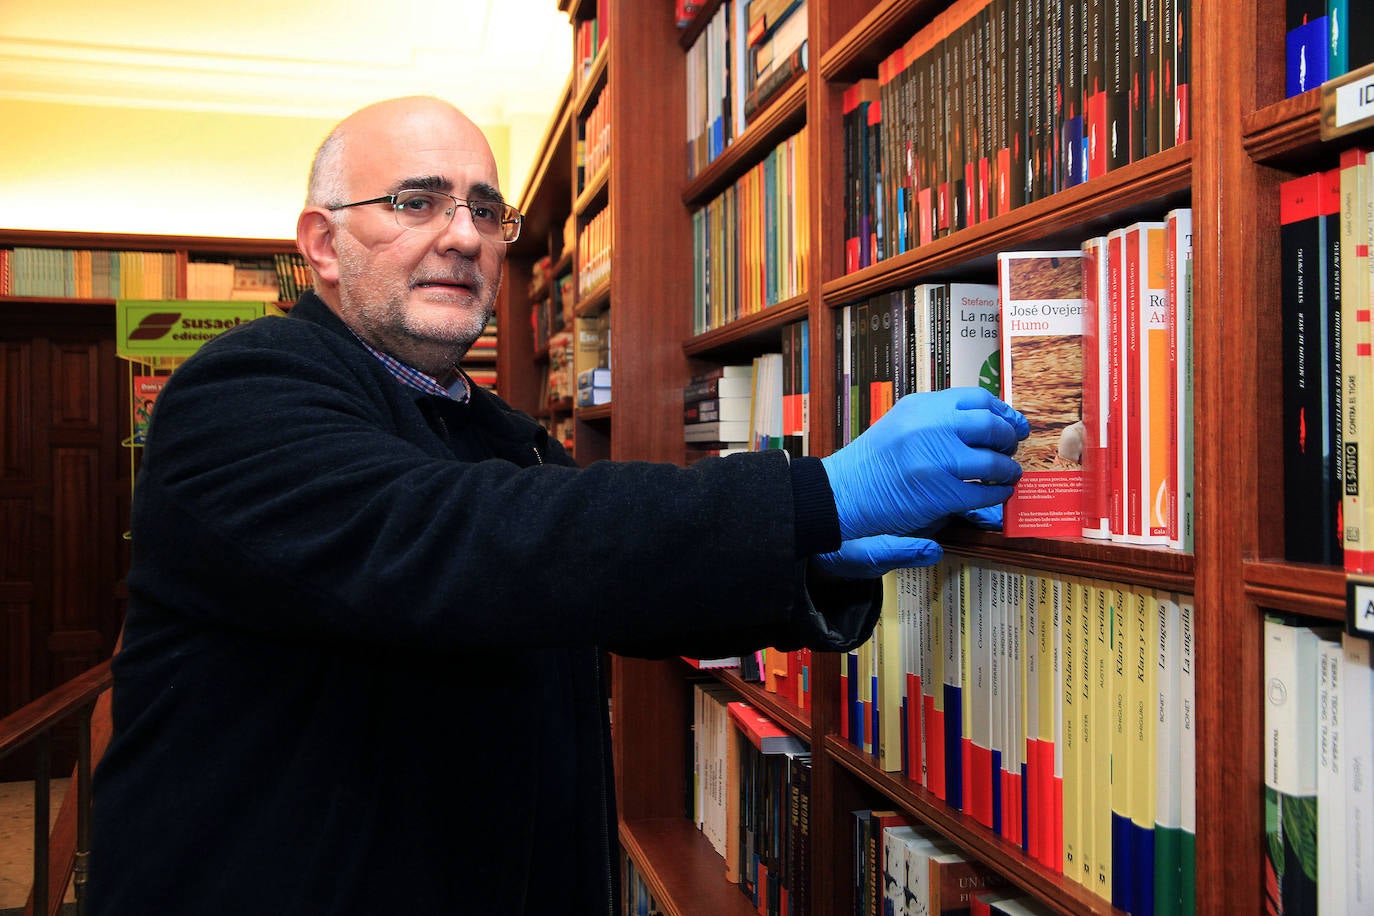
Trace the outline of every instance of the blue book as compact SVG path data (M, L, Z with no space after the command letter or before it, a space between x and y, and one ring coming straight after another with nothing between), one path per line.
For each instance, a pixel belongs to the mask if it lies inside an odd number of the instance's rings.
M1327 52L1328 20L1325 15L1311 19L1287 32L1285 57L1286 71L1286 97L1299 95L1326 82L1328 74L1328 57Z

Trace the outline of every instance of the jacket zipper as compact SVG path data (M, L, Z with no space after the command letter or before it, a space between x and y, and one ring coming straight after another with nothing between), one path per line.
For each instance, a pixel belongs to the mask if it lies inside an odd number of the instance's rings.
M541 455L538 449L537 445L532 445L531 449L538 465L542 466L544 463Z

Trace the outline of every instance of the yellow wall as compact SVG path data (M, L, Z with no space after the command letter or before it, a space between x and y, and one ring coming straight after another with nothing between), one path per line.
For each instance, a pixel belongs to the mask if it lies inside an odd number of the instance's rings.
M115 108L0 100L0 228L258 238L292 238L313 152L335 120L134 108ZM510 126L483 126L494 151L505 195L516 201L529 164L517 163L520 173L512 178Z

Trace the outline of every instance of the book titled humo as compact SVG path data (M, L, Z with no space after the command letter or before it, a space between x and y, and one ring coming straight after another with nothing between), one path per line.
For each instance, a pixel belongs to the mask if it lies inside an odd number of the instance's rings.
M1001 397L1027 417L1031 433L1016 451L1024 473L1004 509L1004 533L1012 537L1078 537L1082 531L1083 495L1082 349L1083 311L1081 254L1080 250L1005 252L998 255L1002 337Z

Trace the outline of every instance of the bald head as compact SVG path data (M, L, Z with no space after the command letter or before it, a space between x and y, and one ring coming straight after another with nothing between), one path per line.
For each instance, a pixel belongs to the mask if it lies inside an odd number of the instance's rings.
M354 183L359 173L380 162L395 163L398 153L438 149L462 149L466 158L474 164L488 168L495 187L497 170L490 147L480 128L456 107L440 99L422 96L412 96L381 101L365 107L342 120L321 143L313 161L309 178L306 205L327 206L344 203L362 193L372 196L373 192Z

